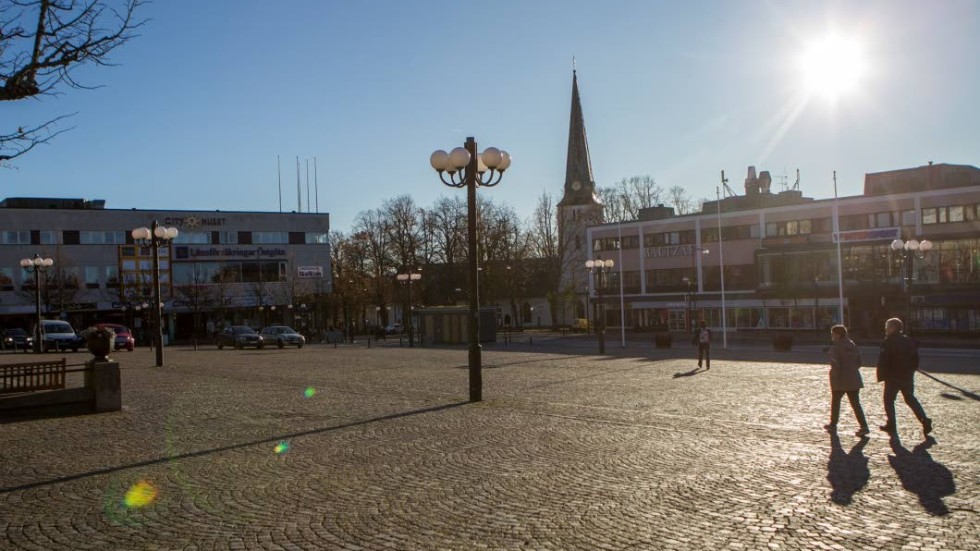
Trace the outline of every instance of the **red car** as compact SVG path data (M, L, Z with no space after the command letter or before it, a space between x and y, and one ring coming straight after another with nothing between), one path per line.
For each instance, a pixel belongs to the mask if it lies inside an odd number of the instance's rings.
M135 346L135 341L129 329L122 325L111 323L100 323L93 325L98 328L107 328L113 330L115 334L115 340L114 349L118 351L124 348L129 351L133 351Z

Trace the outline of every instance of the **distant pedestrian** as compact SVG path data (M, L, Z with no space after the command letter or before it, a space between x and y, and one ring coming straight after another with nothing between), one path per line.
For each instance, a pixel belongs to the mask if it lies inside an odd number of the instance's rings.
M846 394L860 427L855 434L860 437L868 435L870 431L860 402L859 393L864 384L860 372L861 360L859 351L855 343L848 336L846 327L842 325L835 325L831 329L833 344L829 350L830 358L831 415L830 423L824 426L827 431L835 433L838 423L842 398Z
M703 360L706 366L706 370L710 370L710 355L711 333L710 329L706 327L706 323L703 319L693 333L692 340L692 346L698 346L698 368L702 367Z
M903 323L898 317L886 320L885 327L886 336L882 342L877 365L877 380L884 383L884 405L886 416L886 424L881 426L881 430L892 434L896 433L896 417L894 401L900 391L904 400L921 424L925 435L931 433L933 427L932 420L928 418L924 410L914 394L914 376L919 364L918 346L916 342L903 333Z

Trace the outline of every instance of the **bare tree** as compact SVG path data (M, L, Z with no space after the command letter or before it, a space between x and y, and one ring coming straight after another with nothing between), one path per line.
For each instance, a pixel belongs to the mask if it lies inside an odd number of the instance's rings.
M605 208L604 214L606 222L615 222L637 220L641 209L652 207L663 201L664 191L650 175L624 178L610 187L598 188L598 194Z
M107 66L112 52L136 36L135 31L146 22L133 17L143 0L0 0L0 101L16 101L40 96L57 94L60 88L89 88L74 79L72 72L80 66L93 65ZM16 129L0 132L0 163L19 157L38 145L49 141L63 131L56 128L63 115L41 123L20 124Z
M541 276L546 283L545 297L548 302L553 328L557 328L559 321L565 318L564 313L569 303L575 299L575 289L562 289L562 276L574 261L573 249L571 241L574 237L570 234L564 235L559 231L556 208L553 197L545 192L540 196L529 225L529 256L538 259L542 272Z
M683 186L673 186L668 190L668 194L671 206L673 206L677 215L683 215L692 212L694 204L694 202Z

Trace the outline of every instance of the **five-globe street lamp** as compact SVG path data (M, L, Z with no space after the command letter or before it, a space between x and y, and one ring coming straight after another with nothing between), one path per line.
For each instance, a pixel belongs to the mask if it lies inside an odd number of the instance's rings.
M491 187L499 184L503 173L511 164L511 157L507 152L491 146L478 155L476 140L472 137L467 137L464 147L457 147L448 153L442 150L434 151L430 157L430 164L437 172L442 183L450 187L467 189L468 246L468 270L470 307L468 328L469 338L469 387L470 401L482 401L482 384L479 310L476 211L476 187Z
M604 260L597 258L594 260L586 260L585 265L589 272L595 276L593 284L597 294L598 300L593 302L593 315L596 332L598 336L599 352L600 355L605 353L604 333L605 325L605 316L599 314L599 305L602 301L602 290L605 284L605 277L614 266L614 261L610 259Z
M35 323L36 327L34 333L34 351L38 353L42 351L42 343L43 329L41 315L40 274L47 271L54 263L51 258L43 258L36 252L33 258L23 258L19 263L24 270L33 273L35 292Z
M160 226L157 221L153 221L151 228L141 227L133 229L131 233L135 243L141 247L150 247L152 252L153 292L154 296L153 309L154 327L152 340L156 348L156 367L164 366L164 357L162 331L162 302L160 282L159 253L160 245L165 245L177 237L178 233L177 228Z
M408 334L409 342L409 347L414 347L413 318L412 291L412 283L421 279L422 275L416 272L397 273L396 278L401 284L408 286L408 304L406 329Z
M933 247L933 243L928 240L919 241L912 239L905 241L896 238L890 245L893 250L901 256L903 267L903 289L906 296L906 318L907 334L911 335L912 329L911 286L914 278L914 258L922 259Z

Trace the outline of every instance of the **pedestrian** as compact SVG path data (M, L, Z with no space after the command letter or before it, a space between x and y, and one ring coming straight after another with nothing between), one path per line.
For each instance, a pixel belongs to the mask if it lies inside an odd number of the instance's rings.
M831 329L831 335L833 343L829 350L830 358L831 415L830 423L823 427L829 432L835 432L838 424L842 398L846 393L855 416L860 426L855 435L859 437L864 437L870 433L860 400L859 395L863 382L860 372L861 360L859 351L855 343L849 338L846 327L842 325L834 325Z
M894 401L900 391L904 400L922 425L924 434L929 435L933 427L932 420L928 418L924 410L914 394L914 376L919 364L918 346L915 341L903 333L903 323L898 317L886 320L885 327L886 336L882 342L877 365L877 380L884 383L883 399L886 416L886 424L879 427L883 431L892 434L896 433L896 417Z
M706 366L706 370L710 370L710 353L711 333L710 329L706 327L706 323L703 319L693 333L692 342L692 346L698 346L698 368L702 367L703 360Z

